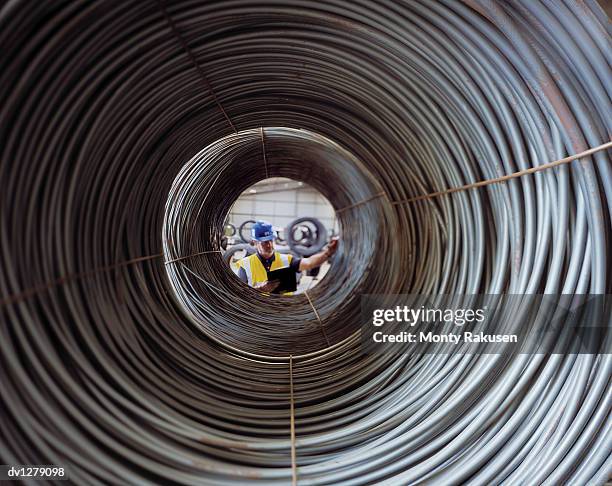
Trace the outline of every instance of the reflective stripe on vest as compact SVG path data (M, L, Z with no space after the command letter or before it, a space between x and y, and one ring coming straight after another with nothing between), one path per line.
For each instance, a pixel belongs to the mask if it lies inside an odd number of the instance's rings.
M277 253L278 257L279 255L283 266L280 268L284 268L289 266L290 262L289 255L287 254L283 254ZM275 259L276 261L276 256Z
M240 262L245 270L247 276L248 284L248 285L252 287L253 285L253 277L251 269L251 262L248 256L245 258L240 261Z
M267 273L263 264L257 254L254 254L242 259L238 262L241 267L244 268L247 276L248 285L252 287L260 283L267 281ZM292 255L275 252L274 260L271 265L270 271L288 267L292 259Z

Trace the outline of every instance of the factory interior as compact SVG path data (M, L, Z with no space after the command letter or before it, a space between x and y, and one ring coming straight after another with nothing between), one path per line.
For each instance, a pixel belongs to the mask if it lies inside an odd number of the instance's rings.
M612 476L612 91L611 2L604 0L9 0L0 6L0 478L88 485L201 485L205 486L606 485ZM456 320L479 315L502 336L519 336L518 346L469 342L481 324ZM453 310L452 320L443 323L409 320L396 301L425 314ZM34 466L42 477L24 477Z

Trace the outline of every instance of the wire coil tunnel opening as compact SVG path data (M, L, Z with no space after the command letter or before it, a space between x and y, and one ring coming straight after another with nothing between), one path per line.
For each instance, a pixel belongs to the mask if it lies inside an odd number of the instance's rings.
M210 336L244 352L257 355L282 356L307 354L344 340L359 329L359 294L371 292L392 293L399 287L390 273L388 278L371 280L373 269L389 263L395 253L392 239L387 237L391 228L396 227L395 212L387 201L380 200L356 209L341 211L338 216L343 242L330 270L333 276L309 292L317 307L305 296L265 296L237 281L216 253L166 267L171 286L178 301L190 319ZM226 214L237 197L247 188L267 177L284 177L305 182L321 192L335 208L350 208L375 194L380 194L381 187L366 167L351 154L327 138L309 131L284 128L249 129L227 136L210 145L188 162L176 177L167 200L162 236L166 261L172 261L187 255L218 249ZM261 148L261 133L266 134L265 158ZM342 315L342 319L330 318L331 314Z
M436 484L603 484L611 471L610 426L612 362L609 355L522 356L508 362L495 356L363 356L353 330L357 310L337 305L332 281L313 290L313 304L335 335L327 349L317 329L273 338L300 352L319 349L289 362L281 344L264 358L266 329L244 330L245 309L229 314L226 297L239 288L226 281L214 244L222 223L215 213L225 202L207 203L232 191L222 163L200 176L205 185L219 187L219 194L194 191L165 210L166 198L184 164L235 127L246 139L227 150L245 154L261 170L261 126L303 129L339 143L378 181L364 197L387 194L343 212L343 240L358 241L348 222L385 214L397 238L367 235L386 260L364 272L359 284L375 290L422 293L610 293L612 170L609 152L499 184L407 204L385 205L516 172L606 143L612 132L608 19L594 1L309 1L293 4L232 1L166 2L92 2L9 2L0 7L0 91L0 295L15 296L27 289L42 289L0 305L0 455L4 464L70 464L71 479L80 484L133 483L228 485L287 485L295 472L299 485ZM294 304L293 321L318 323L306 299ZM333 270L351 281L349 252L369 252L356 246L344 249L347 267ZM190 230L173 208L188 205L194 196L194 209L180 213L194 222ZM286 316L279 299L260 302ZM172 286L181 289L183 302L178 306ZM158 257L166 243L168 266ZM297 159L301 149L284 151Z

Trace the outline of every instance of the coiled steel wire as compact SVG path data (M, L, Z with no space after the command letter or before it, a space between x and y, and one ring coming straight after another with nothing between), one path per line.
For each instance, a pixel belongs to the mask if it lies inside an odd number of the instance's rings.
M608 20L595 1L418 0L407 2L340 1L252 2L243 0L158 2L128 1L9 2L0 7L0 152L0 296L1 459L4 464L62 464L77 484L290 484L291 474L289 354L293 354L293 380L298 484L603 484L611 471L610 355L408 355L362 354L358 334L360 293L610 293L612 178L609 151L547 171L498 184L415 203L396 203L416 196L529 168L610 140L611 86ZM267 173L313 183L340 211L342 245L329 274L309 295L321 321L306 297L267 298L241 285L222 264L218 246L229 204L244 189ZM261 137L263 127L267 157L264 166Z
M224 138L203 150L181 170L170 190L163 230L164 252L168 262L189 255L209 251L204 257L183 260L167 267L172 288L195 324L203 326L209 334L237 349L254 354L286 356L317 351L331 342L340 342L355 332L360 310L359 295L381 289L391 291L396 287L394 274L373 272L373 268L380 268L394 260L385 255L396 253L386 237L386 228L396 226L392 205L370 204L360 210L360 217L353 221L349 210L338 215L339 225L347 228L343 248L330 269L334 276L324 293L312 290L312 296L317 302L316 315L307 298L264 295L246 286L230 275L217 250L219 218L223 218L242 191L261 178L264 170L272 177L306 178L312 186L321 190L334 207L347 207L381 191L380 187L359 161L330 141L307 131L284 128L242 131ZM262 137L266 137L267 168L262 163ZM326 323L323 330L318 318L324 319ZM343 318L331 318L332 313Z

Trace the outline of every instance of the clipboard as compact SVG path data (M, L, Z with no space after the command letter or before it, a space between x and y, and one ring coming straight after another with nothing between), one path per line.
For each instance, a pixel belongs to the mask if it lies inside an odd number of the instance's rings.
M267 277L268 281L278 281L281 283L279 285L272 293L276 294L284 292L293 292L297 290L296 274L295 270L289 267L267 272Z

